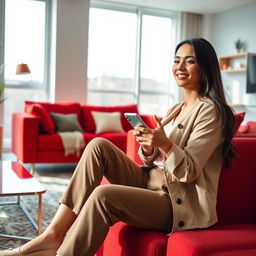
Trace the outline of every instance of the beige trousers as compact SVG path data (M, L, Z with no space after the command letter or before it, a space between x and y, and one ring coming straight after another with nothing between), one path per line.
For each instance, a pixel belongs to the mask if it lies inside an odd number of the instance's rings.
M153 191L147 188L148 172L134 162L113 144L105 139L97 138L88 143L72 177L69 185L60 202L73 210L77 217L67 234L62 244L57 252L59 256L90 256L94 254L103 242L108 232L110 226L114 225L117 221L122 221L131 225L142 228L162 231L167 233L170 232L172 224L172 211L171 202L168 193L163 190ZM103 174L111 184L98 186L103 178Z

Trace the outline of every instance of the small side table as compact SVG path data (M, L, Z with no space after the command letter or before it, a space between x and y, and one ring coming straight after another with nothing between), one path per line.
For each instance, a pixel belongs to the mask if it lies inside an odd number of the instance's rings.
M42 232L42 194L46 192L45 188L37 179L32 176L29 172L22 164L18 162L4 161L0 161L0 197L7 196L16 196L17 200L13 202L1 202L0 205L8 205L12 204L19 205L34 227L37 231L39 236ZM38 195L38 219L37 223L36 223L24 204L21 202L20 197L22 196L26 196L29 195ZM14 235L2 234L0 232L0 238L6 238L26 240L30 240L33 238L27 237Z

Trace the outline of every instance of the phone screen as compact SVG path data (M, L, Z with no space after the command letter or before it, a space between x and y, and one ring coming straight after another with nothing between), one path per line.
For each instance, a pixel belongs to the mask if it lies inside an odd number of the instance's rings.
M145 128L149 127L146 124L139 115L140 114L134 113L125 113L124 115L125 117L131 125L134 128L138 126L140 126Z

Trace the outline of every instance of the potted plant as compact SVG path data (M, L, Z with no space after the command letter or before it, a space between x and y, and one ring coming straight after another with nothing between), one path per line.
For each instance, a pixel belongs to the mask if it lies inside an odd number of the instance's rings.
M243 47L243 41L240 39L239 39L235 41L235 47L237 51L237 53L241 53L240 52Z

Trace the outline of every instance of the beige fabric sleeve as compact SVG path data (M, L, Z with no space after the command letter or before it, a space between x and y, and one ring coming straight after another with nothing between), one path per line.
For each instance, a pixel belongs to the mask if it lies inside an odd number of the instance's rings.
M218 124L218 120L214 104L209 105L205 104L200 110L194 124L185 146L182 149L180 146L176 145L173 150L167 158L164 164L164 169L167 174L168 178L174 182L176 180L187 183L192 182L197 179L208 160L223 140L220 129Z

